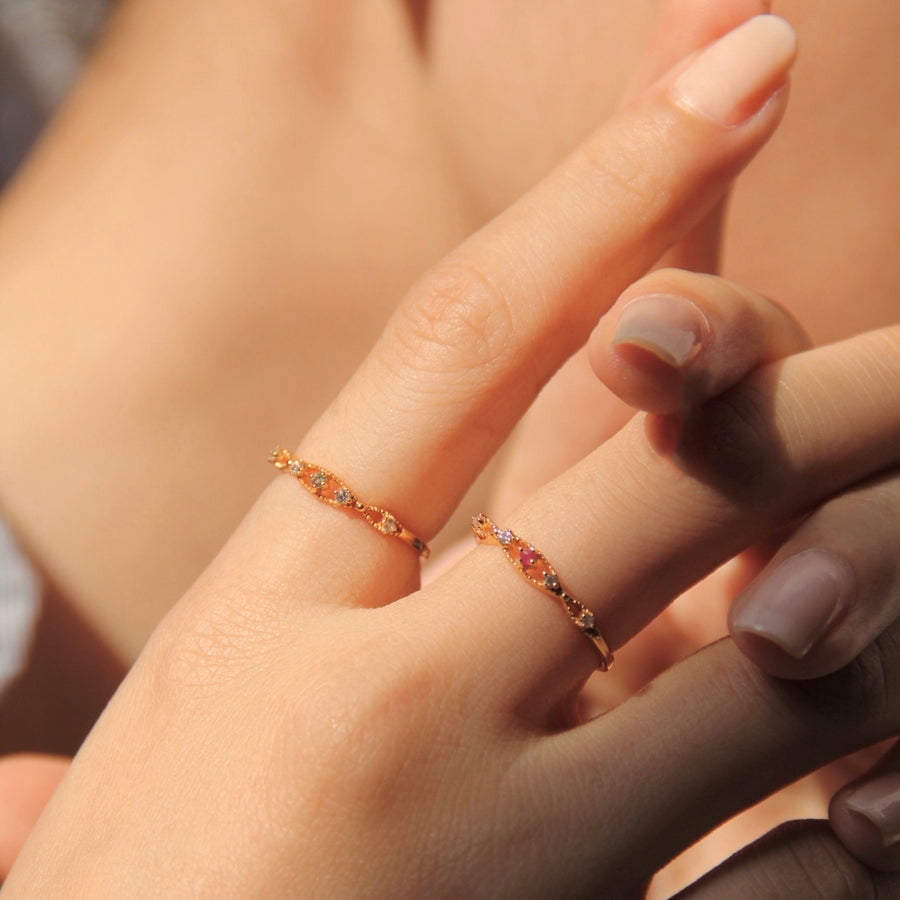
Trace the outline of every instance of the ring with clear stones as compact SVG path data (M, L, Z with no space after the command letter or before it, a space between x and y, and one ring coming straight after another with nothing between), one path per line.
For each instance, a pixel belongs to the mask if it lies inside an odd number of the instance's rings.
M396 538L408 544L425 560L431 554L427 544L410 531L388 510L367 504L360 500L346 484L328 470L293 455L282 447L276 446L268 458L275 468L294 477L310 493L319 500L330 505L361 514L372 527L382 534Z

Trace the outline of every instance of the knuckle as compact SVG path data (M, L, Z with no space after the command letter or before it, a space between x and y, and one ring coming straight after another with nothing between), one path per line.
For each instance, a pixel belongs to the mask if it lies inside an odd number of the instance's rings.
M651 149L660 146L661 137L658 124L649 122L634 122L627 134L605 134L602 141L589 141L579 147L574 158L574 173L578 181L607 203L625 200L624 209L634 209L635 203L648 213L666 208L671 204L671 192L668 187L672 182L661 169L665 164L655 157L651 158Z
M807 681L792 682L790 688L796 698L800 698L807 712L812 714L812 723L834 730L839 740L849 740L860 746L876 741L895 732L900 721L900 625L893 625L842 669L830 675Z
M681 436L678 452L684 465L692 475L710 484L748 509L765 507L785 488L792 475L792 467L779 440L773 406L773 388L766 384L748 380L738 388L712 399L696 411L687 421Z
M210 699L229 691L250 672L258 668L260 660L273 650L277 643L276 629L272 629L265 607L265 599L242 592L224 599L220 597L189 597L164 620L154 633L144 653L145 669L153 684L153 689L161 696L177 694L179 704L190 703L207 704Z
M393 326L393 340L387 342L404 365L418 372L472 378L483 377L505 363L512 349L515 330L514 304L511 297L490 275L486 267L472 260L458 257L446 261L430 273L408 301L399 308Z

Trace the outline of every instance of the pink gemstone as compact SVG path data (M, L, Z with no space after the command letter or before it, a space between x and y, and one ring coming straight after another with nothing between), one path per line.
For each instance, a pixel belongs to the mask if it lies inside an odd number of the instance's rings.
M528 568L534 566L538 559L536 551L527 548L520 551L520 561L523 567Z

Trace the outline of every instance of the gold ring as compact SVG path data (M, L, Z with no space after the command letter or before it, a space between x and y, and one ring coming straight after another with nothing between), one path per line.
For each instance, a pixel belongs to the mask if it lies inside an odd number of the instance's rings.
M561 600L565 610L576 627L589 638L598 652L600 660L599 667L601 671L607 671L613 663L613 654L596 627L593 613L564 590L557 574L544 555L533 546L524 541L511 531L498 528L486 515L480 514L471 521L476 540L480 543L494 544L500 547L517 572L533 585Z
M430 555L430 549L427 544L409 530L388 510L367 504L360 500L346 484L328 470L302 459L295 457L286 449L277 445L268 458L275 468L295 477L306 490L319 500L330 505L361 514L374 529L382 534L398 539L408 544L424 559Z

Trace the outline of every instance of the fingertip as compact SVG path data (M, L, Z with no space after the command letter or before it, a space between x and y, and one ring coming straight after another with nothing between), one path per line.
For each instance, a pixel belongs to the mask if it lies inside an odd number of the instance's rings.
M738 648L761 669L771 675L789 679L811 679L829 674L849 663L859 648L847 635L846 618L857 599L856 576L851 565L839 555L818 547L808 547L776 558L733 603L729 612L729 629Z
M685 404L686 370L699 355L710 329L708 320L700 308L685 296L667 293L650 293L633 296L633 292L626 292L603 319L588 343L589 358L594 372L609 389L634 408L660 414L678 413Z
M660 6L652 39L644 60L638 70L628 91L629 95L634 95L645 89L680 60L719 38L756 15L771 12L771 0L665 0Z
M832 799L829 809L829 818L833 831L844 846L859 860L874 869L885 872L900 872L900 774L889 772L875 778L858 782L843 789Z
M773 677L789 680L808 680L819 677L841 668L840 664L823 666L820 660L794 656L767 635L746 627L736 627L730 623L730 631L733 641L741 652L760 670Z
M697 356L710 328L708 319L699 307L689 298L675 294L648 294L629 301L619 312L612 341L613 346L626 350L630 347L645 351L670 368L681 369Z

